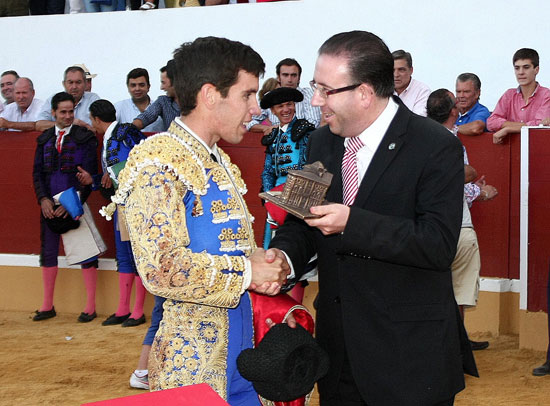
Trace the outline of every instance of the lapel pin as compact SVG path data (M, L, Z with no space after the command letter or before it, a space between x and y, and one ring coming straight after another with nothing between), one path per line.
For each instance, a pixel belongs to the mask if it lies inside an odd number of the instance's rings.
M389 143L388 149L390 150L394 150L396 146L396 145L395 143L391 143L390 145Z

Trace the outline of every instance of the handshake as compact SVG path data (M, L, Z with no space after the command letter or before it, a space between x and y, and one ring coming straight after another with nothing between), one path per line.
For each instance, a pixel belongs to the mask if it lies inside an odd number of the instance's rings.
M281 250L274 248L267 249L267 251L261 248L257 248L249 258L251 263L252 273L251 283L248 289L255 292L272 296L278 294L286 281L291 269L286 259L286 257Z

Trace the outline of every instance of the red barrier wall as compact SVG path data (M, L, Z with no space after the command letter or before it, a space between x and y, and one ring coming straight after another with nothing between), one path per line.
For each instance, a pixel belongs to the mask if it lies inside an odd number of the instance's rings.
M546 297L547 293L548 273L550 249L550 130L544 129L530 130L529 141L529 154L530 158L529 173L529 214L528 249L529 253L528 270L528 293L527 306L529 310L534 311L543 310L548 311Z
M487 182L498 189L499 195L495 200L487 202L475 202L471 210L472 216L479 240L482 262L481 276L519 279L520 134L513 135L502 145L493 145L491 133L475 137L459 136L467 149L471 165L476 168L479 175L485 175ZM5 237L0 239L0 253L38 254L40 245L39 236L39 208L35 200L32 184L32 170L37 133L0 132L0 160L2 167L0 174L0 187L3 192L0 214L0 223ZM550 241L548 207L550 203L550 167L547 163L550 156L550 145L547 141L550 130L533 130L530 140L531 177L529 199L530 220L529 229L529 287L528 309L532 311L546 310L546 288L548 268L548 249ZM240 168L248 189L246 200L255 219L254 228L257 244L261 245L265 220L265 212L257 195L261 184L260 175L263 168L264 150L260 143L261 133L247 133L240 145L219 144ZM106 257L114 257L114 246L112 224L102 219L96 211L107 202L97 193L93 193L89 201L99 229L109 248Z
M3 192L0 214L0 223L5 237L0 239L0 253L40 254L39 220L40 210L35 198L32 181L32 172L36 142L37 132L24 133L12 132L0 132L0 159L2 170L0 170L0 188ZM265 217L265 213L258 195L261 183L260 175L263 168L264 148L260 143L261 133L247 133L242 143L236 146L222 143L218 144L231 156L233 161L241 168L243 177L247 185L248 191L245 198L252 214L255 218L254 228L257 244L261 246ZM112 222L108 222L98 214L98 210L104 205L108 203L99 193L95 192L90 195L88 202L99 230L108 246L108 250L104 257L114 258L114 239Z

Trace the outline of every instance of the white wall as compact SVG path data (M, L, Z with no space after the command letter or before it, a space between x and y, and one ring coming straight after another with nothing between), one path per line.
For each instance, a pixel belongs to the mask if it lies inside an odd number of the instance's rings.
M98 77L94 80L93 91L114 102L128 97L125 85L125 74L135 66L149 69L152 82L152 98L160 95L158 70L170 58L174 49L183 42L205 35L223 36L249 44L264 57L267 67L266 77L275 76L275 64L284 57L295 57L303 66L302 86L306 86L312 75L318 47L332 34L355 29L372 31L384 39L391 50L402 48L412 53L416 78L427 83L434 90L443 86L453 90L456 75L467 70L477 73L482 79L482 103L492 109L505 89L516 86L511 59L514 51L522 47L536 48L541 56L539 82L550 87L550 50L547 44L550 37L550 24L536 17L550 14L549 0L528 0L516 2L465 0L458 2L448 0L413 2L406 0L386 2L366 0L304 0L296 1L143 11L47 16L0 18L0 28L4 36L1 44L0 71L12 69L33 79L38 97L43 99L60 90L63 70L74 63L85 63Z

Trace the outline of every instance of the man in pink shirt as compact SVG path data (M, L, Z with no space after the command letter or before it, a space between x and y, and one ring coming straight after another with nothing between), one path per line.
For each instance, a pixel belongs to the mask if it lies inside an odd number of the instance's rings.
M513 65L519 87L507 90L499 100L493 112L487 121L487 130L495 132L492 141L496 144L502 143L505 137L511 133L519 133L522 126L535 126L540 124L543 119L550 116L550 89L541 86L535 79L539 71L539 54L533 49L524 48L517 50L513 57Z
M426 102L431 92L429 87L423 83L412 78L413 69L411 53L401 50L392 52L394 63L393 75L394 77L394 95L398 96L402 101L412 112L422 116L426 116Z

